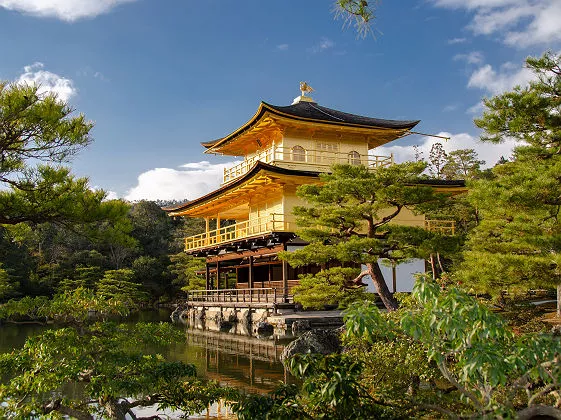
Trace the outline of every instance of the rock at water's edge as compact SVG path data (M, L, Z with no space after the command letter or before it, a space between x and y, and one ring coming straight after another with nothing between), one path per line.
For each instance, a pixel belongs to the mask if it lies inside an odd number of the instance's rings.
M305 333L289 344L283 351L280 358L283 363L288 359L296 354L314 353L328 355L326 354L340 353L342 349L340 337L341 329L315 329Z

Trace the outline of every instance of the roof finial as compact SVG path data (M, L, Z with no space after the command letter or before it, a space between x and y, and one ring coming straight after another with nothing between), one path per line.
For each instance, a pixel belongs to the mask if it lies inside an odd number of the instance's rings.
M292 105L296 104L300 102L314 102L314 101L311 97L307 96L306 97L306 93L310 93L314 91L314 89L305 81L301 81L300 83L300 87L301 95L295 98L293 101Z
M306 93L310 93L314 91L314 89L305 81L301 81L300 83L300 87L301 95L305 97Z

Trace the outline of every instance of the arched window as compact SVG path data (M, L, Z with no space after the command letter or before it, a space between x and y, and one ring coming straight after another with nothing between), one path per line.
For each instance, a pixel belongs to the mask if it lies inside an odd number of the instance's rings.
M348 153L348 163L352 165L360 165L361 163L361 154L356 151L352 151Z
M306 160L306 150L301 146L297 145L292 147L292 161L299 162L305 162Z

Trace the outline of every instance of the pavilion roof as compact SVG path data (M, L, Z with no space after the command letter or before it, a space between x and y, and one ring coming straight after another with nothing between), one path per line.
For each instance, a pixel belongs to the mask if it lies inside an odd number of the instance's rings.
M209 152L222 146L228 143L252 128L258 124L261 120L267 116L279 117L294 121L308 122L317 123L328 126L346 127L364 129L386 129L392 131L401 132L409 130L418 124L420 120L393 120L376 118L357 115L344 112L321 106L314 102L308 101L303 101L287 106L278 106L262 102L254 116L244 125L228 135L224 137L211 141L201 143ZM395 138L401 137L396 135Z

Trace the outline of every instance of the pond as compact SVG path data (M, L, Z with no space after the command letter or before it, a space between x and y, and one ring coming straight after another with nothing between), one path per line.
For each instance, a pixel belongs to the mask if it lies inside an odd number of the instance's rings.
M291 339L280 339L274 336L263 338L259 338L223 332L202 330L189 327L183 324L176 323L177 328L184 330L186 339L182 342L176 343L164 349L163 356L170 360L175 360L195 364L199 376L218 381L221 385L230 386L253 393L263 393L271 391L281 382L291 381L291 379L280 361L280 356L284 348ZM13 324L7 323L0 326L0 353L4 353L23 346L27 337L32 335L39 334L49 327L36 324ZM170 309L160 309L139 312L127 318L123 322L127 323L144 322L170 322Z

